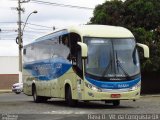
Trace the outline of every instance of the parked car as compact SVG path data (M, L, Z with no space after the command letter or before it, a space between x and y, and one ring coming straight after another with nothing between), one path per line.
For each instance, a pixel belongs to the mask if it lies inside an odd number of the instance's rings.
M12 91L16 93L16 94L20 94L23 90L23 83L16 83L12 85Z

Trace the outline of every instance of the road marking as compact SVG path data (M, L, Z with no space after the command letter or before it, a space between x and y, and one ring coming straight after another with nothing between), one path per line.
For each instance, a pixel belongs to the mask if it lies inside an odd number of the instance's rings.
M85 110L81 111L69 110L55 110L57 111L52 111L44 112L44 114L88 114L92 112L87 111L83 111Z

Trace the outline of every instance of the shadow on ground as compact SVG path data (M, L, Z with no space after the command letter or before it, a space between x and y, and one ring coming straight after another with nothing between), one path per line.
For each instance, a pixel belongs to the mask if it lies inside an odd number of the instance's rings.
M79 101L76 106L72 107L68 106L69 105L65 102L67 101L61 100L56 100L52 99L46 102L43 102L43 104L54 105L54 106L65 107L76 108L91 109L120 109L124 108L122 109L135 108L132 106L126 106L128 105L124 106L122 105L116 106L114 106L110 103L105 104L105 102L101 101L93 101L87 102ZM29 101L32 102L34 101ZM36 102L35 104L37 104ZM42 104L41 102L40 104Z

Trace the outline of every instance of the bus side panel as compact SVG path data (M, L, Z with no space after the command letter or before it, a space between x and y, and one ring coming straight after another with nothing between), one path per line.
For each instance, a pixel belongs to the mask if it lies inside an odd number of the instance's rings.
M28 73L30 72L27 72L24 68L23 70L23 74L22 72L23 78L22 76L23 80L23 90L24 94L28 95L32 95L32 87L31 89L33 81L34 78Z
M55 80L51 80L50 86L51 84L50 89L51 90L49 90L51 94L51 97L58 97L58 93L57 90L58 92L57 87L57 83L58 79L53 79Z
M76 90L76 74L74 73L72 68L69 68L71 69L67 71L64 75L60 77L58 82L60 87L60 89L59 94L61 98L65 98L65 86L66 84L70 85L72 93L72 95L74 95L74 93ZM76 98L76 96L76 95L72 97Z

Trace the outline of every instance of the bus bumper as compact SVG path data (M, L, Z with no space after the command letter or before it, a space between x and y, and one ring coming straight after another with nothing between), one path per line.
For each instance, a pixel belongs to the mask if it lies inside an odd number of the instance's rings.
M118 89L116 92L96 92L92 90L87 89L84 96L84 100L135 100L140 98L140 88L137 89L133 91L119 92L118 93Z

